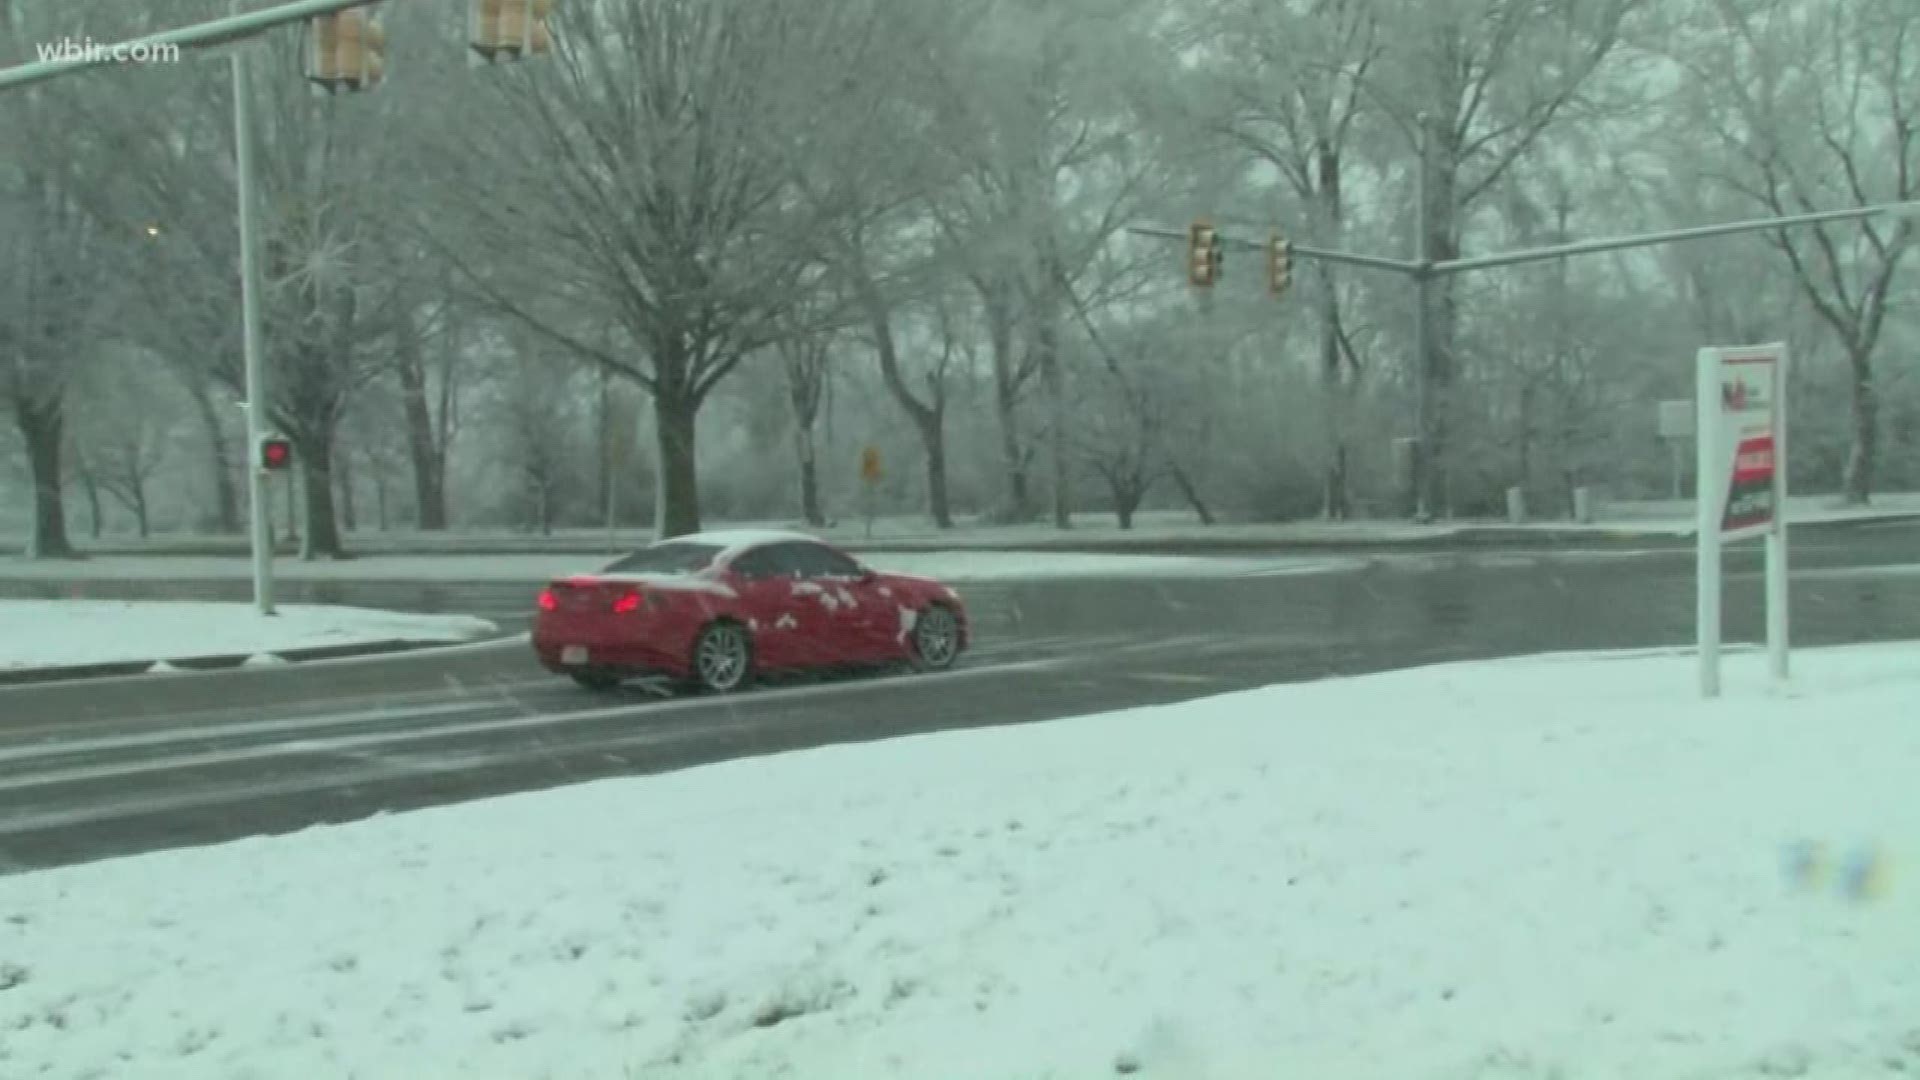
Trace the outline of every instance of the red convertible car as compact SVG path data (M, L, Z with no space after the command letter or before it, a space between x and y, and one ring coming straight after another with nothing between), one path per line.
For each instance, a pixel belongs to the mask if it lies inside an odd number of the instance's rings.
M531 641L542 665L591 689L605 690L638 676L663 677L719 693L740 689L758 673L908 663L928 671L950 667L970 642L965 609L956 591L928 578L872 571L834 547L801 532L723 531L680 536L639 550L595 573L555 579L540 593Z

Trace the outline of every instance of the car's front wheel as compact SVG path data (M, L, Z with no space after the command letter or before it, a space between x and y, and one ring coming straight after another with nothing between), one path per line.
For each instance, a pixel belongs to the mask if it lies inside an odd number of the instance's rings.
M953 666L959 655L961 643L961 630L958 616L950 608L934 603L916 614L911 639L915 667L924 671L945 670Z
M695 642L692 667L695 679L701 689L716 693L726 693L739 689L747 683L751 670L751 644L744 628L733 622L716 622L706 627Z

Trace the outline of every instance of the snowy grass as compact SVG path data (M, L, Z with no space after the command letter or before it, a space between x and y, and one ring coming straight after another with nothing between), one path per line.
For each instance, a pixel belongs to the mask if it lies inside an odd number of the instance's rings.
M1211 577L1249 573L1313 573L1357 568L1357 560L1329 557L1269 557L1255 559L1076 553L953 551L874 553L861 559L878 569L936 577L956 583L1077 577ZM276 563L276 574L288 580L465 581L525 581L531 586L557 576L597 570L613 557L570 554L454 555L369 556L340 562L284 560ZM243 580L251 575L251 564L246 558L214 556L103 556L76 563L0 559L0 578L19 580Z
M270 654L293 649L393 641L450 642L473 640L498 631L491 622L463 616L427 616L345 607L284 605L274 617L261 616L246 604L178 601L0 600L0 670L145 660L180 660L236 654Z
M930 736L736 762L653 778L602 782L230 844L0 879L0 1076L297 1077L1047 1078L1402 1080L1855 1080L1920 1072L1920 882L1905 875L1920 834L1920 646L1804 652L1792 694L1766 693L1758 656L1731 657L1725 701L1693 701L1691 661L1669 654L1547 657L1284 687L1070 721Z

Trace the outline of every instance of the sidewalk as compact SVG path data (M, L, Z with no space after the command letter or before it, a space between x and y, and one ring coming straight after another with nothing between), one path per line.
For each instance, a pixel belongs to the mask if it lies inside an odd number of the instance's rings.
M184 601L0 600L0 684L183 669L233 667L372 654L479 640L499 632L493 622L465 616L423 615L336 606L283 605L276 616L261 616L246 604Z

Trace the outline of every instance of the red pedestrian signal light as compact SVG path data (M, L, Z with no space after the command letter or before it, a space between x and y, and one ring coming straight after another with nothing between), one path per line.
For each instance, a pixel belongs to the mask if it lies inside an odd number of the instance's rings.
M351 92L371 89L383 79L386 66L386 38L384 30L366 8L351 8L328 15L318 16L309 22L307 79L330 92L345 90Z
M1189 284L1196 288L1210 288L1221 278L1224 262L1224 250L1218 231L1203 219L1192 223L1189 232Z
M293 448L290 440L276 435L261 439L259 454L259 466L263 471L274 472L284 471L291 466L293 455Z

